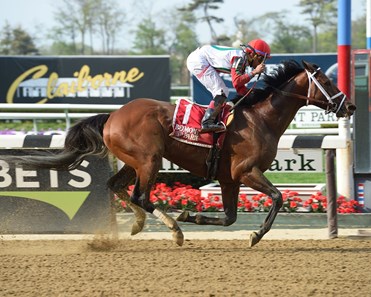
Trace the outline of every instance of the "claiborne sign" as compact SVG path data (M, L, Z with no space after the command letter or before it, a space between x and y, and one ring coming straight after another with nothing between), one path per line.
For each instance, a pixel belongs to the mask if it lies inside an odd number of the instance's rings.
M92 57L40 57L2 56L0 60L0 103L48 103L105 104L124 104L136 98L148 97L164 101L170 101L170 69L168 56L124 56L120 57L114 56L104 57L100 56Z

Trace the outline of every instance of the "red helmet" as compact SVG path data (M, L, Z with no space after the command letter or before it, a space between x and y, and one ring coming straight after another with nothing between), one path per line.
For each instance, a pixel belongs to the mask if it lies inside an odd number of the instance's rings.
M263 56L267 55L267 59L268 58L272 57L270 56L271 50L270 52L270 47L264 40L260 39L255 39L251 41L247 44L246 51L253 52L254 52L259 55Z

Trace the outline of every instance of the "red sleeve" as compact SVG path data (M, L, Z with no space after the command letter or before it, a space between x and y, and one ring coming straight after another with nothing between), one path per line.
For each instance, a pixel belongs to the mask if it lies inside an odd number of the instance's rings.
M232 83L238 94L242 95L246 94L248 90L245 85L251 80L251 78L248 73L244 73L245 71L246 66L244 64L244 59L241 57L234 57L232 58L232 62L231 73Z

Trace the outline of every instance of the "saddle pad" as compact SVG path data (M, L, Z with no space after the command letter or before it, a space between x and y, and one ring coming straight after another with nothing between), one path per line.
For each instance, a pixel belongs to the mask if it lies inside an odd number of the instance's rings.
M212 133L205 133L199 134L199 130L201 129L201 121L207 107L185 99L180 99L177 103L173 118L173 122L172 124L173 130L170 136L178 141L202 147L211 148L213 144L213 137Z

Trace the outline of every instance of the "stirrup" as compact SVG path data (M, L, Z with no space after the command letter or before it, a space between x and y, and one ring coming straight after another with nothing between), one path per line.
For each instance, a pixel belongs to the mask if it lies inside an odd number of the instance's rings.
M201 129L199 131L200 134L205 133L212 132L217 133L221 133L226 131L226 125L222 122L218 122L217 124L211 123L213 124L202 126Z

